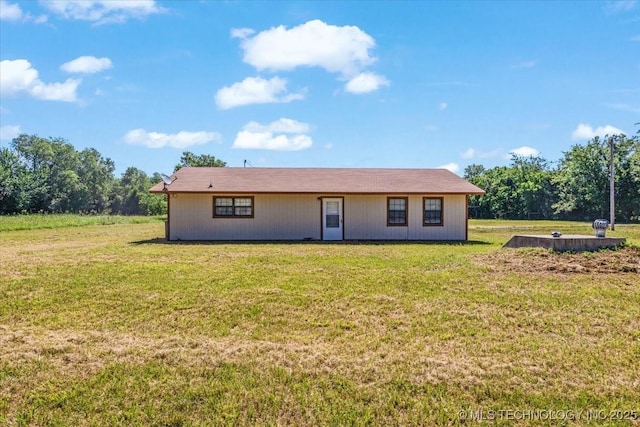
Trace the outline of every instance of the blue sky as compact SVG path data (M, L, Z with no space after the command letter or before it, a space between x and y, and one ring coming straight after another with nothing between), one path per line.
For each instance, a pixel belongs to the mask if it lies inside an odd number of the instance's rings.
M354 2L122 1L30 1L0 0L0 144L5 148L18 132L66 139L78 149L93 147L115 162L118 176L131 165L148 172L171 172L183 151L213 155L233 166L242 166L245 160L254 167L446 167L460 174L468 164L479 163L489 167L509 163L510 153L538 154L555 162L572 146L604 133L635 134L640 117L640 2L630 1L594 1Z

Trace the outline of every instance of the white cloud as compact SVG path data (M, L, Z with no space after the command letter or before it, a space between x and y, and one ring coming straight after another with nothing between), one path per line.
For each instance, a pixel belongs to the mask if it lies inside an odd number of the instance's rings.
M467 149L467 150L460 154L461 157L465 159L470 159L474 158L476 154L476 150L472 148Z
M454 173L458 173L460 171L460 167L457 163L453 162L436 167L438 168L436 169L446 169Z
M254 132L263 132L286 133L305 133L309 132L310 128L309 124L286 118L281 118L266 125L263 125L253 121L246 124L242 129Z
M0 140L11 140L19 135L20 135L21 131L20 126L8 125L4 125L6 126L0 126Z
M80 83L80 80L68 79L63 83L38 84L31 88L31 94L36 98L43 100L74 102L77 100L76 95L77 88Z
M464 159L484 159L500 157L504 159L509 160L513 154L524 157L536 156L540 153L537 149L527 146L523 146L510 150L506 155L502 149L497 149L489 151L479 151L473 148L469 148L459 155Z
M514 154L518 156L524 157L537 156L541 153L537 149L527 146L523 146L514 149L509 152L510 155Z
M591 139L597 136L602 137L608 135L625 134L625 132L621 130L610 125L601 126L594 129L588 124L580 123L577 127L572 134L572 139L575 140Z
M18 3L10 3L5 0L0 0L0 20L8 21L21 22L33 22L38 24L46 22L48 18L45 14L38 17L34 17L27 13L24 13L20 7Z
M29 61L22 59L16 60L6 60L0 61L0 92L4 95L14 95L25 92L36 98L44 100L52 100L70 102L76 101L76 92L81 80L75 79L68 79L62 83L45 83L40 80L38 71L32 67Z
M637 0L616 0L612 1L608 1L605 6L605 11L609 13L613 13L626 12L633 10L637 4Z
M0 88L2 89L2 93L10 95L22 91L26 91L39 81L38 76L38 71L34 69L28 61L20 59L21 60L4 60L0 61Z
M257 133L246 131L240 131L237 135L232 148L247 149L260 149L280 151L296 151L305 149L312 146L312 139L306 135L296 135L292 136L284 135L274 135L270 132L265 132Z
M34 23L39 24L47 23L48 19L47 15L40 15L40 16L33 18L32 19Z
M71 61L64 63L60 68L64 71L71 73L95 73L112 68L112 62L108 57L97 58L93 56L81 56Z
M124 141L129 144L145 146L149 148L155 148L170 147L183 149L192 146L206 144L210 142L221 142L221 135L216 132L209 132L201 131L195 132L181 131L175 134L167 134L156 132L148 132L143 129L135 129L128 132L124 137Z
M255 33L256 32L252 29L248 28L235 28L231 30L231 37L234 38L246 39L246 38Z
M21 21L24 15L22 10L18 4L10 4L4 0L0 0L0 20L15 21Z
M304 93L287 94L287 80L278 77L274 77L267 80L260 77L249 77L240 82L218 90L215 96L216 105L220 109L224 110L244 105L270 103L285 103L297 100L304 99Z
M327 24L319 20L313 20L289 29L282 25L257 33L251 37L245 28L241 34L245 36L241 44L244 54L243 61L259 70L292 70L298 67L320 67L331 73L340 73L347 78L353 76L365 67L375 62L375 58L369 53L375 46L374 39L356 26L336 26Z
M448 103L444 102L441 102L439 105L438 109L442 111L448 108Z
M67 19L90 21L97 24L116 23L121 23L126 21L130 18L141 19L149 15L161 13L165 10L156 4L154 0L41 0L41 3L49 10Z
M369 93L378 90L382 86L389 86L390 82L383 76L368 72L364 72L359 74L347 82L345 86L345 90L351 93L358 94Z
M313 143L312 138L305 134L309 131L310 127L307 123L299 122L295 120L286 118L285 117L265 125L254 122L247 123L237 135L232 147L238 149L259 149L281 151L296 151L305 149L311 147Z

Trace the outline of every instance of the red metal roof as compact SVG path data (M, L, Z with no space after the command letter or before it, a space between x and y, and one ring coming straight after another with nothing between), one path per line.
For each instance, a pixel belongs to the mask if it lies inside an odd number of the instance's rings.
M216 167L184 167L171 176L173 182L166 186L166 191L173 193L311 193L334 194L484 194L484 191L453 173L445 169L401 169L371 168L238 168ZM158 183L149 190L153 193L164 193L164 183Z

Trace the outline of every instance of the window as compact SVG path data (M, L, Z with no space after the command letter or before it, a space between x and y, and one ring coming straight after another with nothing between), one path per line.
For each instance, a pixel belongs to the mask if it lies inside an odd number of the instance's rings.
M229 217L250 218L254 217L253 207L254 197L214 197L214 209L213 216L214 218L221 217Z
M402 198L388 198L387 207L387 226L407 226L407 212L408 198L404 197Z
M326 201L326 211L325 216L326 228L340 228L340 202L336 201Z
M430 198L424 197L424 209L423 226L443 226L443 198L441 197Z

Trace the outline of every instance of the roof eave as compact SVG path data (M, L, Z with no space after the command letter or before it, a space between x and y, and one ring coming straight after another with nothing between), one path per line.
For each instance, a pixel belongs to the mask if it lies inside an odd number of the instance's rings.
M309 194L346 195L426 195L431 194L454 195L485 195L484 191L459 192L441 191L411 191L405 192L401 191L387 192L361 192L339 191L315 191L255 191L239 190L241 191L225 190L181 190L173 191L166 189L157 190L152 188L148 191L153 194L166 194L170 193L177 194L177 193L184 194L249 194Z

